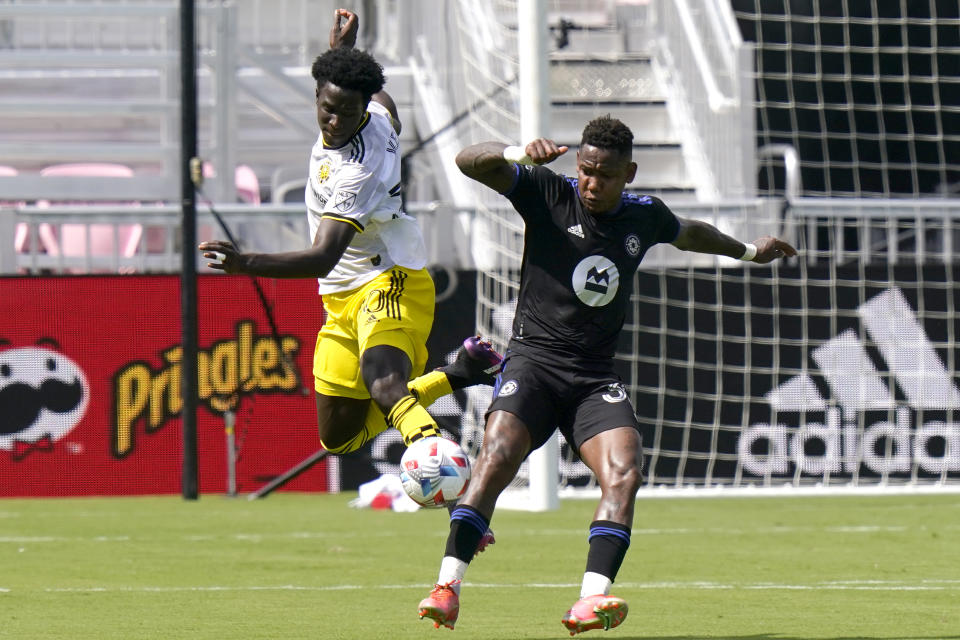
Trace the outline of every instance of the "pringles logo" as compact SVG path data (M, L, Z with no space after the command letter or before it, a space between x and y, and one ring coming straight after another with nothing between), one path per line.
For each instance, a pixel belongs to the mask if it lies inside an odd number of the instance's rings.
M238 322L233 338L216 342L208 349L201 349L198 354L198 393L200 401L214 413L221 414L236 407L243 396L266 392L294 393L299 391L299 376L291 365L301 345L299 339L292 336L255 336L253 321ZM135 426L142 420L147 434L156 431L182 411L181 376L182 346L174 346L162 352L163 367L156 371L148 363L137 361L127 364L114 375L112 393L114 410L111 437L111 449L114 456L121 458L132 452L135 441Z
M43 338L34 346L0 350L0 450L8 450L13 461L18 462L34 451L54 451L54 443L72 431L85 415L90 397L88 378L79 364L60 352L59 346L53 339ZM6 344L7 340L0 340L0 344Z

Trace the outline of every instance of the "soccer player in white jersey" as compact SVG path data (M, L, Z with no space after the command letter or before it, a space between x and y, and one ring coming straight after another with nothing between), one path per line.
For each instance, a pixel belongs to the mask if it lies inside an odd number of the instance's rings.
M312 149L305 195L312 246L306 250L271 254L241 253L227 241L206 242L199 245L211 268L233 273L280 278L317 277L327 319L319 333L313 361L320 441L331 454L355 451L389 426L399 429L407 445L422 438L440 436L437 424L424 407L452 390L479 383L492 384L502 358L477 337L465 340L454 363L422 375L427 358L426 341L432 326L435 302L434 283L425 267L427 255L418 223L401 210L401 160L398 137L401 127L394 102L384 90L383 68L367 53L353 48L360 22L353 12L337 9L330 35L330 49L315 60L311 70L316 83L317 118L321 133Z

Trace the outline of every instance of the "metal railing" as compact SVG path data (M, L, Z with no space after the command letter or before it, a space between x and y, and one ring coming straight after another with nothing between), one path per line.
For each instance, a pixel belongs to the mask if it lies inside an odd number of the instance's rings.
M651 39L657 42L655 60L662 70L676 116L684 122L681 127L688 163L698 179L698 195L702 201L723 198L750 198L756 194L756 176L753 69L753 46L743 41L728 2L721 0L653 0L648 23Z
M0 251L0 273L27 273L70 274L104 272L179 272L181 268L180 224L182 211L178 205L102 205L22 206L0 211L0 237L7 239ZM217 204L215 208L244 248L257 251L275 251L305 248L309 233L303 207L295 205L237 205ZM226 238L207 205L197 204L198 240ZM27 236L17 252L12 241L18 232ZM139 240L129 241L132 229ZM198 251L198 266L204 263ZM99 235L98 247L93 245Z
M105 205L14 206L0 210L0 274L50 274L179 272L181 268L181 209L178 205L112 204ZM244 250L266 252L300 250L308 246L309 233L303 204L215 204L214 208ZM434 202L409 203L407 212L417 218L423 231L429 264L450 269L468 269L474 267L469 240L475 220L475 211ZM227 237L206 203L197 205L198 241ZM14 245L19 233L22 243L19 248ZM198 267L204 263L197 251ZM131 230L137 235L131 239Z
M762 235L776 235L794 244L808 263L860 264L879 263L894 265L899 263L950 264L960 259L960 199L882 199L764 198L713 203L681 202L672 207L677 215L706 221L735 237L746 241ZM176 205L126 205L19 206L0 209L0 273L180 272L180 207ZM449 269L472 269L484 258L476 255L471 238L482 231L484 219L475 208L456 207L440 202L408 203L406 211L418 219L424 234L429 264ZM246 250L269 252L303 249L308 243L308 229L302 204L242 205L214 205L236 237ZM713 264L715 256L680 252L663 244L653 247L644 259L644 268ZM198 205L198 236L199 240L226 237L206 204ZM508 206L500 212L506 221L516 221L516 228L497 237L499 243L519 242L523 223ZM110 252L93 250L93 229L106 233ZM45 237L57 243L79 230L82 240L81 244L45 246ZM141 233L134 247L125 246L126 231L135 226ZM18 252L13 243L18 234L27 233ZM503 250L499 245L490 245L491 250Z
M795 230L794 237L805 261L810 264L865 265L876 263L892 266L899 264L952 264L960 261L960 199L876 199L800 198L791 201L786 213L788 225Z

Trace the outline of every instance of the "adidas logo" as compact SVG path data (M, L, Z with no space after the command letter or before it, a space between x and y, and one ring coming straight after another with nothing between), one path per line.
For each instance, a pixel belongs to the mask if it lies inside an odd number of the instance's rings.
M585 237L580 224L577 224L572 226L568 227L567 232L578 237L583 238Z
M796 424L754 424L743 431L738 442L738 457L746 472L760 476L791 474L791 462L801 474L856 473L862 465L876 474L911 473L914 463L927 473L960 472L960 424L931 421L912 426L914 410L960 410L960 392L901 291L894 287L866 301L857 309L858 317L891 374L884 380L855 331L848 329L810 352L832 397L825 399L811 374L800 374L769 391L765 397L775 414L821 412L825 415L824 423L800 421ZM889 418L860 428L865 411L878 411ZM897 400L894 383L906 402Z

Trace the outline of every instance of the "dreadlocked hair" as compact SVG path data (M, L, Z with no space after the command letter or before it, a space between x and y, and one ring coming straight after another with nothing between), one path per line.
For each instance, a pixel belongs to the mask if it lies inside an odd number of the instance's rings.
M621 121L607 114L593 119L587 124L582 133L581 146L587 144L601 149L614 150L626 158L631 156L633 141L633 135L630 129Z
M316 58L312 65L311 72L318 88L328 82L341 88L360 92L368 103L373 95L381 91L385 83L382 66L369 54L364 51L351 48L336 48L327 51Z

